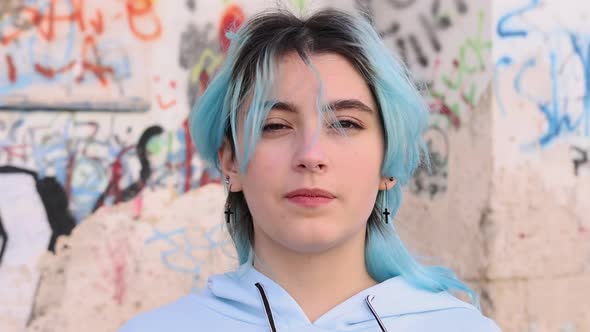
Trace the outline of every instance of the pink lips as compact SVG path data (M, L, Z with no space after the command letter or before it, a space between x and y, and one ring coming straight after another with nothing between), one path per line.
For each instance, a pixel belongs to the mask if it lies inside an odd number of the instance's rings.
M298 189L287 194L286 196L289 201L296 204L307 207L315 207L323 205L328 203L332 201L335 197L334 195L327 191L319 189Z

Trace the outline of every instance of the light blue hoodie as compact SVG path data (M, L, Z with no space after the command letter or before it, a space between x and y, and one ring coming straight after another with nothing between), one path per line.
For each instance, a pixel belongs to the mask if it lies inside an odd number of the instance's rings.
M401 277L394 277L364 290L336 306L312 323L292 297L279 285L258 271L249 263L245 263L236 271L210 277L208 281L208 287L200 293L187 295L172 303L136 316L124 325L118 332L194 332L217 331L264 332L274 331L311 332L341 331L410 332L499 332L500 330L494 322L481 314L475 307L458 299L446 292L433 293L412 287Z

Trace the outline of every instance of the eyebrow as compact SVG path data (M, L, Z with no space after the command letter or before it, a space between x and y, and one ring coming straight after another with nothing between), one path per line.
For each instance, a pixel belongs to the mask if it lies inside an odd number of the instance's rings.
M357 99L340 99L331 102L326 106L336 111L346 109L354 109L371 114L375 111L359 100ZM272 109L276 110L280 110L297 113L297 107L293 103L280 101L274 102L270 101L269 103L272 104Z

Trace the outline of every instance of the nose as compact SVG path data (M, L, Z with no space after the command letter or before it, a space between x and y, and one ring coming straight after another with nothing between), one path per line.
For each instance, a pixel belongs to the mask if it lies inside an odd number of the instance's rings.
M304 171L316 173L321 173L325 172L328 164L325 148L322 144L321 133L317 132L313 132L305 135L305 138L298 140L296 152L294 158L294 167L296 171L300 172Z

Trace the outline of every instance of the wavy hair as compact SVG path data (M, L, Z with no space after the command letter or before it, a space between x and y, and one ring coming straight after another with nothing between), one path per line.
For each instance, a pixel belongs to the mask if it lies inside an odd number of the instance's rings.
M384 134L385 148L381 172L383 176L395 177L398 181L385 197L393 218L397 214L402 198L401 185L406 185L421 162L428 166L428 154L422 136L428 124L428 107L415 85L407 68L387 48L369 21L362 17L334 9L323 9L306 18L300 18L286 10L267 10L252 17L235 33L227 33L231 42L226 59L215 77L195 104L189 116L192 138L201 157L220 170L220 163L217 152L225 139L230 143L234 158L238 158L240 171L244 173L260 136L263 123L271 107L267 99L271 88L278 59L289 52L296 52L310 67L309 54L335 53L346 58L363 77L377 103ZM369 274L378 282L400 275L415 287L433 292L446 290L466 292L472 303L479 307L479 301L476 293L447 268L439 266L429 266L419 263L402 242L396 231L394 222L387 224L382 220L381 214L384 192L379 190L373 210L367 221L365 252L365 263ZM235 213L234 222L227 224L241 265L252 257L254 235L253 222L243 192L228 192L227 203ZM243 151L236 151L239 120L243 120ZM245 112L241 118L238 113L241 108Z

